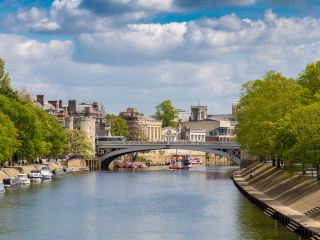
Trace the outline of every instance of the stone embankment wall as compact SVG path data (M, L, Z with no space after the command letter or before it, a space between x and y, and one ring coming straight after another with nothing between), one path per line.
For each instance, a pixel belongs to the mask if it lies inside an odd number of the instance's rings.
M264 210L266 214L275 218L283 222L289 229L312 239L320 239L320 182L312 178L296 173L291 173L271 166L263 163L256 163L244 169L235 172L233 176L234 181L239 190L251 200Z
M40 165L36 164L34 165L20 166L5 168L0 169L0 181L1 181L5 178L11 178L15 177L20 173L24 173L28 174L32 171L30 170L40 170L42 167L47 166L52 170L56 170L63 169L63 167L61 164L51 163L50 164L43 165L45 164Z

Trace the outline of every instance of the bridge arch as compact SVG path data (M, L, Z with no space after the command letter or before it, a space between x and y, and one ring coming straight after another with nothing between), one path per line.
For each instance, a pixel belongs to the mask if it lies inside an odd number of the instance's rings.
M145 151L153 150L170 149L180 149L187 150L200 151L210 153L214 153L218 155L226 157L231 160L235 162L238 165L240 165L240 159L229 152L226 152L222 150L206 148L197 146L185 146L181 145L183 146L176 146L172 147L168 146L165 147L161 146L134 146L127 148L118 149L105 154L101 157L101 168L104 170L110 169L109 168L110 163L120 156L130 153Z

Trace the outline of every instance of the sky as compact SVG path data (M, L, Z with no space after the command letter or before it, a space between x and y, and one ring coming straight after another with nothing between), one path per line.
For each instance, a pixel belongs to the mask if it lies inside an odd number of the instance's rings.
M0 0L0 58L4 59L14 87L18 89L26 88L32 95L45 94L45 100L61 100L76 99L80 102L98 101L104 105L107 112L117 114L129 107L136 107L147 115L153 115L155 106L164 100L170 99L174 106L189 111L191 105L207 105L210 114L230 113L232 104L237 102L241 94L241 86L247 81L260 78L269 70L279 71L289 77L297 77L307 64L320 59L320 0L314 0L78 0Z

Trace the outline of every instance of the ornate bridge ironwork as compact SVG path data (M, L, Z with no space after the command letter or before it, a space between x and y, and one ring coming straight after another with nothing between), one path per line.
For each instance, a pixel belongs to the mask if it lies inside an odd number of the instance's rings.
M129 153L145 151L149 150L172 149L181 149L188 150L201 151L209 153L214 153L221 156L227 157L235 162L240 166L240 155L241 149L239 144L235 142L187 142L183 141L175 142L167 142L163 141L159 142L139 141L99 141L96 147L97 155L101 160L101 168L105 170L107 169L112 161L121 156Z

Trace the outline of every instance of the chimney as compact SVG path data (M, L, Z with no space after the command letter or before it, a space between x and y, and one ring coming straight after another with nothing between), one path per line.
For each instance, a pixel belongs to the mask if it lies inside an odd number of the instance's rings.
M37 102L41 104L41 106L44 106L44 95L37 95Z
M59 100L59 105L57 106L61 109L62 108L62 104L63 104L62 100Z
M98 102L93 102L92 105L95 110L98 110Z
M85 113L88 114L90 113L90 107L85 107Z
M76 107L77 103L76 105L76 100L69 100L68 103L68 112L71 113L76 113Z
M48 101L48 103L52 105L56 108L57 108L57 101Z

